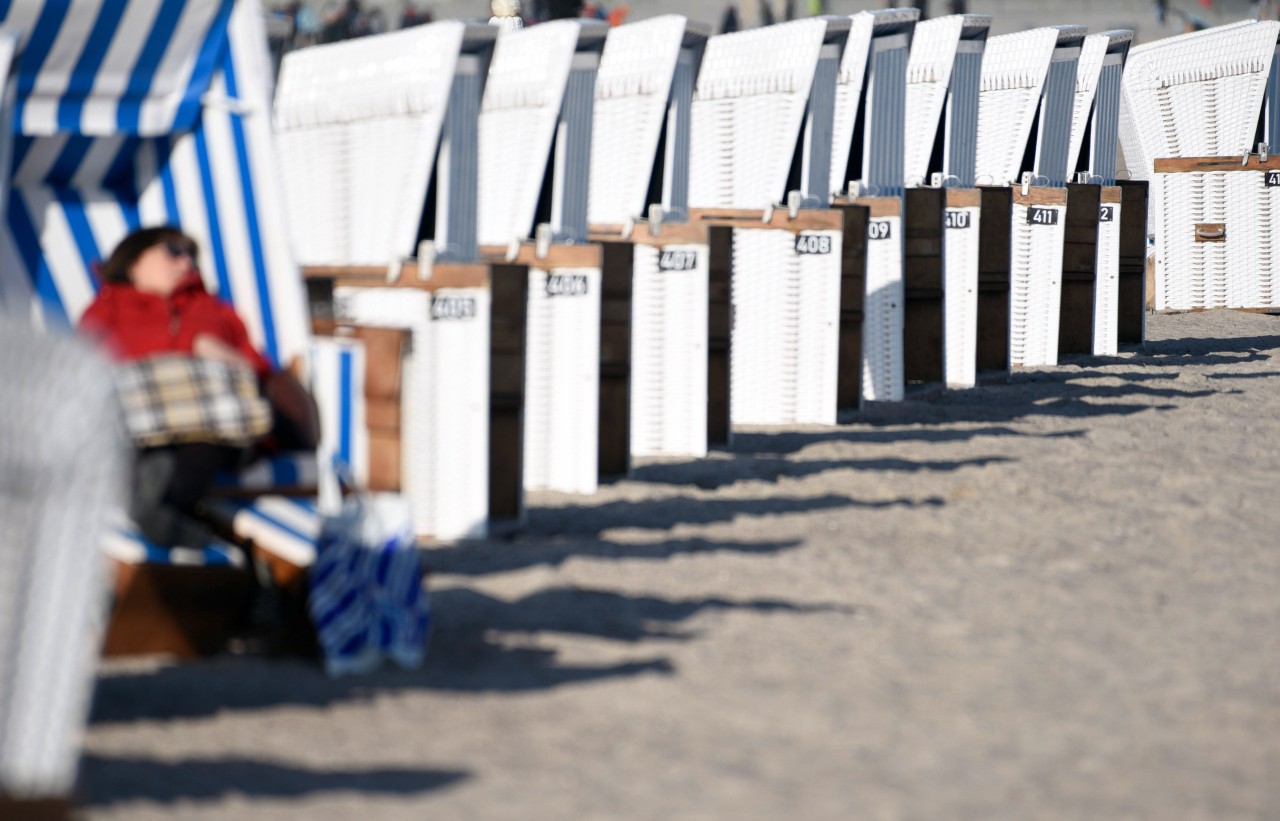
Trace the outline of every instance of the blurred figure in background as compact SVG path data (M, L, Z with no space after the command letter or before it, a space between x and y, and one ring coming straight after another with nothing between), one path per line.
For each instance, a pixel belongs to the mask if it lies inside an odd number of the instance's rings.
M730 2L726 7L720 22L719 33L723 34L736 32L740 29L740 25L737 7L736 3Z
M572 19L581 17L583 13L583 0L546 0L546 19L550 20L559 19Z

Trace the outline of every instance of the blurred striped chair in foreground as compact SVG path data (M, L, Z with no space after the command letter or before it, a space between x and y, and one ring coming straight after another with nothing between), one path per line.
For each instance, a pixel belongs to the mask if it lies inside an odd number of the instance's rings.
M87 715L106 598L105 563L96 542L105 535L110 511L122 504L127 470L125 447L114 421L107 413L86 424L85 410L111 408L113 387L104 359L80 339L32 334L26 319L0 312L0 377L6 389L6 409L0 416L0 819L70 818L71 797Z
M202 248L201 268L210 289L234 304L256 343L276 365L310 371L326 431L319 461L343 458L359 476L362 469L358 391L340 392L360 375L362 351L355 345L312 340L308 329L304 293L283 227L268 111L271 73L257 0L204 0L160 4L139 0L112 0L80 4L71 16L61 3L17 0L0 12L0 25L24 33L18 45L11 128L5 135L4 153L12 156L6 216L0 236L0 293L6 306L53 332L70 330L96 290L93 268L129 230L145 225L173 224L198 239ZM118 564L116 610L105 642L108 654L162 651L190 655L218 650L253 588L243 551L230 544L194 545L174 552L149 545L125 524L105 541L106 551ZM226 493L251 497L227 502L216 511L229 536L254 550L293 590L314 553L319 521L314 496L321 476L315 456L286 454L234 480Z

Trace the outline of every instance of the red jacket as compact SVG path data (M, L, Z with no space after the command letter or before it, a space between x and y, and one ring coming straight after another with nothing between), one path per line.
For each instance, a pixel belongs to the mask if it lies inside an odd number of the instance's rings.
M79 325L82 331L101 340L119 360L129 361L167 352L192 354L194 339L201 334L209 334L232 347L250 362L261 380L271 372L271 365L253 346L244 325L231 306L208 293L199 275L194 273L186 277L168 298L143 292L126 283L106 283L81 317Z

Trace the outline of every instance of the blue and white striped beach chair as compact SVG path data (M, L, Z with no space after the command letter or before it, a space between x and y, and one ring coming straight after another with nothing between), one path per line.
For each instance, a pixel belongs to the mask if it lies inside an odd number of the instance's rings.
M7 156L7 213L0 232L0 297L8 309L28 314L36 324L52 330L72 327L97 290L93 268L128 231L145 225L174 224L201 242L200 266L211 290L233 303L259 348L276 366L309 365L326 429L320 463L342 454L358 480L364 467L359 435L362 352L356 343L310 339L304 289L285 232L282 199L274 178L275 163L270 119L271 67L258 0L103 0L77 3L74 12L55 0L16 0L0 7L0 26L19 35L9 127L0 142L0 156ZM247 476L257 493L279 485L313 494L318 473L313 460L288 456ZM306 557L242 526L243 516L229 522L236 533L267 553L283 549L301 563ZM177 553L157 554L132 537L133 549L113 552L128 561L176 560ZM181 554L185 559L211 566L223 552L221 547ZM276 496L241 503L240 510L276 503ZM322 373L325 361L337 371Z

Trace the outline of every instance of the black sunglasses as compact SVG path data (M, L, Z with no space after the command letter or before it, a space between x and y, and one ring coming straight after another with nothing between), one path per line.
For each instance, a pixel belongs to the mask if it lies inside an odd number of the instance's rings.
M185 256L194 259L194 248L190 245L171 240L166 240L162 245L170 256L175 259Z

